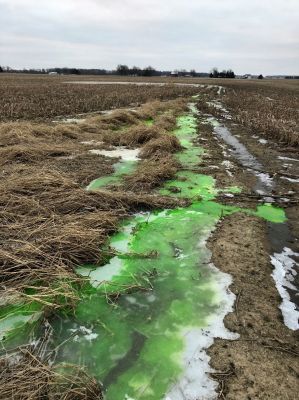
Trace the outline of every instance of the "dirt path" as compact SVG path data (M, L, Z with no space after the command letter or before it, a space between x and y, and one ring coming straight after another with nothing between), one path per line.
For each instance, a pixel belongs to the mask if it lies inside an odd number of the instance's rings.
M299 174L299 161L294 161L296 154L280 150L278 145L269 142L261 143L259 137L253 137L240 127L225 121L231 132L264 167L262 173L267 172L273 181L270 200L284 207L289 222L277 226L244 214L235 214L220 221L209 243L212 254L212 262L222 271L232 275L233 283L230 288L237 296L233 313L228 314L225 320L225 326L230 330L239 334L239 340L230 341L218 338L208 352L211 357L211 366L220 372L212 376L219 382L219 399L297 399L296 389L298 380L298 349L296 345L297 333L286 327L280 309L281 299L272 277L273 269L270 257L275 252L280 253L286 247L298 253L298 204L298 183L294 181ZM266 196L256 193L257 177L241 165L233 154L236 149L232 146L228 146L206 128L200 138L210 155L203 161L203 167L225 185L242 185L244 190L242 195L226 199L227 202L239 203L250 207ZM292 300L296 302L299 298L291 294ZM230 165L229 169L222 167ZM294 284L298 286L295 278Z

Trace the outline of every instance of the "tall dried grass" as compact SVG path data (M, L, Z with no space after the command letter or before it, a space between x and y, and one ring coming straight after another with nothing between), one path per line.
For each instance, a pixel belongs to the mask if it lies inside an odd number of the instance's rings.
M283 145L299 147L299 113L298 115L299 104L298 97L294 91L283 87L282 88L265 86L239 84L239 86L233 85L222 98L222 102L231 112L232 119L248 128L254 134L260 134ZM204 101L199 101L199 110L218 115L222 112L208 105Z
M70 79L65 76L53 78L48 76L33 76L20 74L16 75L12 74L1 74L0 79L0 117L2 121L10 121L23 119L32 120L42 120L59 116L66 116L74 115L78 113L89 113L93 111L109 110L115 108L132 106L137 106L148 101L176 99L182 96L190 96L198 92L198 88L192 87L181 87L170 85L161 87L157 86L143 86L129 85L125 86L117 85L77 85L66 82ZM81 80L86 78L80 77Z

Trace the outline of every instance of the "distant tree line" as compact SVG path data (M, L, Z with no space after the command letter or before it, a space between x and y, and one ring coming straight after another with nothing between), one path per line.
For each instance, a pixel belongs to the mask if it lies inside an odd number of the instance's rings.
M8 66L0 66L0 73L16 73L39 74L48 74L52 72L63 75L110 75L133 76L143 76L147 77L154 76L189 77L199 77L222 78L235 78L236 76L232 69L224 70L220 72L214 67L210 73L198 72L194 69L188 71L185 69L176 69L172 71L166 70L157 70L153 67L149 66L142 68L136 66L130 67L124 64L119 64L115 70L109 70L102 68L92 68L94 69L61 67L37 69L33 68L27 69L14 69ZM289 76L283 75L278 75L276 76L271 76L271 78L299 79L298 75ZM261 74L256 78L261 79L265 78Z
M210 78L235 78L236 75L235 75L234 71L230 69L228 70L224 70L220 72L219 72L217 68L213 68L209 75Z
M123 64L119 64L115 70L107 70L102 68L98 68L90 69L61 67L41 69L15 69L8 67L4 66L0 66L0 72L13 73L41 74L55 73L65 75L110 75L133 76L143 76L147 77L154 76L175 76L198 77L208 77L208 73L201 72L197 72L193 69L189 71L184 69L172 71L166 70L156 70L153 66L148 66L144 68L136 67L138 66L129 67Z
M157 70L151 66L143 68L137 67L138 66L129 67L123 64L119 64L116 69L116 74L123 76L164 76L162 75L170 76L168 75L174 76L197 77L207 77L208 73L201 72L197 72L192 68L189 72L185 69L176 70L172 71L165 71Z

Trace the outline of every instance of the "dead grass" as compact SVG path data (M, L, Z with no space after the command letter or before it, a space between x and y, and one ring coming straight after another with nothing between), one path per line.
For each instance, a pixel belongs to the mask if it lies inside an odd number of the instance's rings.
M221 101L230 112L234 122L241 124L248 128L252 133L261 135L268 139L272 139L282 145L299 147L299 117L298 110L299 106L298 95L292 86L270 86L267 81L265 85L261 85L254 83L250 84L241 82L237 85L229 84L229 88L226 91L225 95L221 97ZM199 111L221 116L221 111L213 107L206 104L206 100L212 100L211 95L209 98L205 97L198 102Z
M37 142L41 139L47 143L51 143L59 141L63 141L65 139L77 139L78 135L77 133L78 129L78 125L71 124L65 125L67 124L51 125L41 124L26 122L13 122L11 123L2 123L0 126L0 147L6 146L17 145L33 144Z
M128 128L125 132L123 131L115 132L107 131L101 135L101 140L105 143L110 145L117 146L138 147L143 144L150 140L159 136L159 130L155 127L148 127L143 124L139 124Z
M142 148L140 155L142 158L161 157L165 155L174 153L182 149L178 139L173 135L166 133L161 133L158 138L155 138L146 143Z
M102 250L109 235L117 230L119 220L124 218L128 213L146 209L173 207L185 203L170 198L157 196L118 191L112 192L103 190L94 192L88 192L62 174L57 171L40 170L35 173L29 168L30 173L12 176L9 182L2 182L0 186L1 222L1 239L0 262L2 266L2 274L1 278L2 286L9 288L20 286L21 288L34 282L42 280L45 287L50 287L53 281L64 276L72 280L74 269L77 265L88 263L98 264L104 262L108 250ZM155 186L164 179L175 171L174 165L165 164L158 174L151 179L155 181ZM149 183L145 184L145 176L150 176L145 173L135 185L138 189L143 185L149 187ZM153 169L156 164L153 160L151 165Z
M225 104L232 110L232 114L235 120L249 128L253 132L258 133L284 144L291 146L299 146L299 119L297 110L299 106L298 97L294 94L282 90L278 91L258 91L254 93L251 91L239 89L240 90L229 91L225 99Z
M103 398L101 388L97 381L88 375L84 369L78 366L72 365L62 365L50 366L44 356L44 343L41 343L38 348L31 346L24 347L5 355L0 358L0 398L4 400L22 400L26 399L37 400L100 400Z
M38 161L44 161L42 160L58 157L66 157L72 155L71 147L68 149L64 148L66 147L45 144L41 147L40 144L28 145L13 145L9 147L0 148L0 165L11 163L27 163L25 164L35 163Z
M160 186L165 180L173 178L178 170L179 166L178 162L170 155L166 156L166 155L161 158L152 158L148 160L144 160L138 167L136 171L132 174L126 177L123 185L125 189L135 191L143 191L148 192L154 188Z
M47 118L52 119L58 116L72 116L79 113L89 113L93 111L100 111L132 106L135 107L148 101L176 99L176 98L190 96L197 93L199 89L192 87L178 87L171 84L163 87L155 86L143 86L129 85L125 86L117 85L78 85L67 82L70 80L74 80L74 76L62 76L53 78L45 75L42 76L22 74L1 74L0 79L0 118L2 121L29 120L43 120ZM80 76L78 80L86 80L86 77Z
M62 157L48 158L45 163L48 170L56 170L68 176L72 180L78 183L80 186L85 187L92 181L97 178L101 176L112 174L114 170L112 166L113 162L115 162L115 159L107 159L107 157L90 153L86 151L86 152L81 154L75 155L68 157Z

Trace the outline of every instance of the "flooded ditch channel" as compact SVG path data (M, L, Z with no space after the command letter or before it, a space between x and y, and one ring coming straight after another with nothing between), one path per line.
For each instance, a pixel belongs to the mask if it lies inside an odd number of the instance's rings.
M211 177L197 172L204 149L194 142L197 136L197 120L195 107L191 104L190 113L177 118L177 128L174 132L185 149L176 155L182 166L175 179L167 182L158 190L160 194L189 198L193 201L189 207L146 213L139 213L124 221L118 233L111 237L109 245L117 254L104 266L83 265L77 269L77 274L89 277L89 283L82 289L80 301L74 313L61 312L57 318L51 320L52 332L51 349L57 349L53 361L57 364L68 363L85 365L90 373L103 383L105 400L134 400L141 399L152 400L215 399L217 383L210 379L208 374L211 370L205 349L212 344L214 338L236 339L237 335L225 329L223 322L224 316L232 310L235 297L230 291L231 277L220 271L211 262L211 253L207 248L206 243L220 219L233 213L242 212L260 217L274 224L284 223L285 219L284 211L270 204L261 204L255 210L217 203L217 195L221 192L232 194L240 191L238 187L217 188L217 182ZM101 178L92 182L87 189L91 190L119 182L125 174L130 174L138 162L138 151L126 157L124 149L118 149L124 151L122 158L115 166L115 173L105 181ZM24 320L9 322L3 317L0 323L0 330L5 331L7 349L13 345L26 343L33 339ZM21 305L17 314L21 317L31 318L33 325L40 315L38 307L22 312ZM37 323L34 335L38 338L39 328Z

